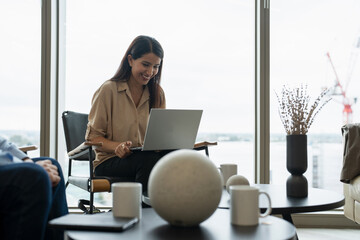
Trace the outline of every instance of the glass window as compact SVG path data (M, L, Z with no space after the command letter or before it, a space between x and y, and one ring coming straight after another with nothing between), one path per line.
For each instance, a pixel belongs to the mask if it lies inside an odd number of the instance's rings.
M132 40L139 35L148 35L156 38L162 45L165 52L162 83L166 96L168 108L204 109L197 141L218 141L218 146L210 147L210 158L217 166L221 163L238 163L239 174L246 176L252 183L254 178L253 141L254 115L254 1L194 1L190 0L177 2L163 0L147 1L119 1L73 0L66 2L65 61L65 110L70 110L88 113L90 109L91 99L96 89L106 80L112 77L119 65L125 51ZM77 192L69 189L78 198Z
M342 193L342 184L339 180L342 163L342 146L341 127L345 122L359 122L360 105L355 103L358 96L360 69L360 63L358 59L358 55L360 48L360 14L360 2L355 0L337 1L320 0L316 1L272 0L271 5L270 37L271 67L270 73L271 85L271 140L270 153L271 183L278 184L284 184L289 174L286 169L286 151L285 138L286 134L279 117L277 100L275 92L280 93L283 85L294 87L307 86L311 99L310 104L319 96L323 89L328 88L331 101L321 109L310 128L308 134L308 168L305 174L310 187L322 188ZM352 114L344 112L346 104L351 104ZM346 98L341 94L341 90L346 94Z
M20 146L31 145L35 145L39 146L40 140L40 84L41 80L40 76L41 70L41 10L40 1L36 0L19 0L17 1L0 1L0 27L1 31L0 46L0 76L1 82L0 107L1 116L0 121L0 134ZM39 151L32 151L28 153L32 157L38 156Z

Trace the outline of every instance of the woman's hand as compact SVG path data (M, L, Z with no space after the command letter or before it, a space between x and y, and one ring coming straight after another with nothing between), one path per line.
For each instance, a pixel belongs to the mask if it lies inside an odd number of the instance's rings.
M132 147L132 142L130 141L125 141L127 142L123 142L118 145L115 150L115 154L120 158L124 158L132 153L130 149L131 145Z

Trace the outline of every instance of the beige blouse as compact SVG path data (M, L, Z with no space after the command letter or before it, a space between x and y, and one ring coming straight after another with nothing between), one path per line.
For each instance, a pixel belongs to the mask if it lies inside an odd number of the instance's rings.
M87 129L85 139L89 141L97 137L101 136L116 142L132 141L134 147L143 145L144 138L149 114L149 103L150 95L147 85L144 91L137 108L132 98L127 82L106 80L94 94L92 101L92 106L89 115ZM95 149L96 154L96 158L94 161L94 167L116 155L113 153L103 152ZM163 91L160 86L160 96L162 100L162 104L161 108L165 108L165 97Z

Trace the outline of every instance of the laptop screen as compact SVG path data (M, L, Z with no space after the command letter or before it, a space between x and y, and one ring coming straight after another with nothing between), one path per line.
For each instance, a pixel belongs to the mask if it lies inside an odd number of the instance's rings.
M148 123L145 135L143 150L163 150L186 149L192 149L194 146L203 110L165 109L151 109Z

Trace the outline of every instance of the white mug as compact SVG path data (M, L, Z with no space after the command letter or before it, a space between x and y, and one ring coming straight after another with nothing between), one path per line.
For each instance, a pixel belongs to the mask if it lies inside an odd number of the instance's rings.
M219 169L220 169L221 174L223 179L223 186L226 186L227 181L231 176L236 175L237 175L237 165L235 164L221 164Z
M140 183L130 182L120 182L111 184L112 190L113 207L112 212L114 217L137 217L140 221L141 217L141 211L142 207L141 206L142 186Z
M230 203L230 213L231 223L235 225L246 226L253 226L258 225L259 217L264 217L268 216L271 212L271 200L269 195L265 192L259 191L259 189L255 187L242 185L242 186L238 185L230 186L230 196L231 194ZM259 208L259 197L262 193L267 197L268 201L268 207L265 213L261 214Z

